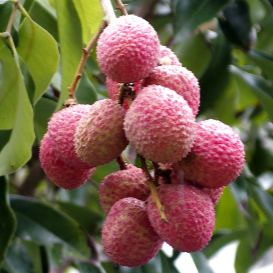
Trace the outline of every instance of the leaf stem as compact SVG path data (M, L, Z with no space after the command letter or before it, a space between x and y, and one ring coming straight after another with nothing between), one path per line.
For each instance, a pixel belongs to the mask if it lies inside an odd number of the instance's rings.
M10 18L9 17L9 21L7 27L6 32L10 35L11 30L12 26L15 16L17 10L20 4L19 1L15 2L9 1L15 4L14 5Z
M19 7L18 7L21 13L30 20L32 20L28 13L20 3L19 2Z
M121 0L115 0L116 5L117 5L115 9L117 9L121 11L122 15L128 15L126 8L127 4L123 4Z
M82 76L83 69L88 58L94 46L97 42L101 33L102 33L104 29L107 25L107 21L103 20L99 27L98 31L96 33L85 48L83 48L82 53L82 57L81 59L75 75L71 85L72 86L68 87L69 93L69 98L67 102L65 102L65 106L68 107L71 105L73 105L77 104L75 94L77 85Z
M127 170L127 168L128 170L127 165L125 161L123 155L122 157L122 153L120 156L118 156L116 160L119 165L121 171L122 170Z

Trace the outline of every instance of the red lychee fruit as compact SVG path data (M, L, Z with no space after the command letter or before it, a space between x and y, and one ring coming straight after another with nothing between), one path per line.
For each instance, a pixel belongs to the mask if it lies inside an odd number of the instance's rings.
M148 198L148 203L147 208L150 221L154 229L162 239L172 246L173 248L182 252L193 252L201 250L207 245L211 238L214 227L215 219L215 214L214 207L210 198L205 192L198 188L190 185L180 184L159 185L158 196L160 201L163 206L166 217L169 223L162 222L158 209L154 203L152 195Z
M102 241L106 254L116 263L123 266L136 267L144 264L154 257L161 248L163 243L163 241L156 233L153 229L150 223L147 214L145 202L134 198L130 197L129 198L119 199L112 207L103 226L102 235Z
M156 85L160 85L168 88L174 90L178 94L184 97L193 111L193 114L196 116L197 115L200 102L200 89L199 84L197 79L192 72L183 67L175 65L163 65L157 67L153 69L149 76L143 79L141 86L144 87L155 84Z
M52 147L48 134L45 134L41 142L40 152L39 156L40 158L41 166L51 181L59 187L70 190L76 189L86 182L89 178L94 172L95 168L84 169L74 168L68 165L60 159L58 157L55 150Z
M219 188L223 186L226 186L235 180L242 171L245 159L244 146L239 137L228 125L216 120L210 119L197 123L196 137L191 152L179 162L173 165L176 172L183 171L185 179L193 181L199 185L206 188Z
M158 85L151 85L141 90L129 109L126 114L124 125L126 135L131 144L139 154L150 160L155 162L166 163L176 162L185 156L186 156L193 144L195 132L195 119L191 109L186 101L174 91Z
M182 65L177 57L173 51L172 53L172 50L165 46L161 45L160 44L159 59L159 64L164 65L175 65L182 66Z
M211 199L214 206L216 206L222 194L225 187L223 186L224 187L216 188L217 189L202 188L204 192L205 191L208 194Z
M66 108L54 114L48 124L48 132L51 143L59 158L67 164L75 168L81 168L86 169L92 167L86 163L81 160L77 155L74 144L74 136L78 122L85 113L88 112L91 106L89 105L77 105L70 107Z
M89 165L94 166L102 165L110 162L118 157L126 147L128 143L123 129L123 125L125 114L125 110L117 102L110 99L106 99L95 102L91 107L88 113L86 113L79 122L76 130L74 142L78 156L84 161L88 163Z
M156 32L148 22L141 18L134 15L129 15L125 16L121 16L107 27L99 37L97 49L97 57L101 70L114 81L121 83L133 83L138 81L147 76L153 68L157 65L159 52L160 43Z
M119 200L123 198L129 197L133 197L140 200L146 200L150 193L150 188L143 170L132 165L127 165L127 169L118 171L107 176L103 180L100 185L100 202L103 209L107 215L111 207Z

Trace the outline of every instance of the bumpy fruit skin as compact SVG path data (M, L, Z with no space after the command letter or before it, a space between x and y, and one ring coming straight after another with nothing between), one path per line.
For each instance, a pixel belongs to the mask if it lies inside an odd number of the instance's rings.
M149 76L142 81L142 88L152 84L159 85L166 87L173 90L178 94L184 97L193 111L193 113L196 117L200 103L200 89L199 84L197 79L192 72L183 67L175 65L163 65L155 68L153 70L149 75Z
M106 253L114 262L124 266L132 267L136 267L144 264L154 257L161 248L163 243L163 241L152 228L147 215L146 206L144 202L134 198L131 197L127 198L121 199L114 204L109 213L103 226L102 235L102 241Z
M186 156L193 144L195 133L195 120L192 111L185 100L174 91L164 87L156 85L151 85L141 90L129 109L126 114L124 125L126 135L131 144L139 154L152 161L163 163L177 162Z
M123 198L129 197L133 197L140 200L146 200L150 193L150 188L144 173L141 169L136 167L132 165L128 165L126 170L121 170L116 172L109 175L104 178L100 185L100 202L103 209L107 215L111 207L119 200Z
M114 81L121 83L131 83L136 82L147 76L153 68L157 65L159 52L160 43L156 32L148 22L141 18L134 15L129 15L125 16L121 16L107 27L99 37L97 49L97 57L101 70Z
M224 186L216 189L203 188L203 192L204 191L208 194L211 199L214 206L216 206L223 192L224 187L225 188Z
M58 155L58 157L64 161L67 164L73 167L78 168L86 169L91 167L86 163L81 160L77 155L74 144L74 136L76 129L76 127L79 121L84 114L89 111L91 105L77 105L61 110L54 114L48 124L48 131L49 137L53 147Z
M51 144L48 134L45 134L41 142L40 152L39 156L40 158L41 166L51 181L59 187L70 190L76 189L86 182L94 172L96 168L84 169L74 168L68 165L58 158L56 153Z
M86 113L79 122L76 130L74 142L78 156L90 165L95 167L96 166L108 163L118 157L128 144L123 128L123 123L125 115L125 110L117 102L110 99L106 99L95 102L91 107L88 113Z
M242 171L245 159L244 146L239 137L228 125L216 120L210 119L197 123L196 137L191 152L179 162L173 165L175 171L183 170L185 179L193 181L199 185L206 188L219 188L223 186L226 186L235 180Z
M152 195L148 198L148 203L147 208L150 221L154 229L162 239L172 246L173 248L182 252L194 252L203 249L211 239L213 228L214 230L215 216L214 207L211 200L207 194L197 187L183 184L171 184L167 185L163 185L159 186L158 196L161 203L164 207L164 211L169 222L170 223L162 223L158 209L154 203Z
M172 51L172 50L165 46L161 45L160 44L159 59L159 64L160 64L164 65L166 60L168 59L169 61L168 65L173 65L182 66L182 65L177 57Z

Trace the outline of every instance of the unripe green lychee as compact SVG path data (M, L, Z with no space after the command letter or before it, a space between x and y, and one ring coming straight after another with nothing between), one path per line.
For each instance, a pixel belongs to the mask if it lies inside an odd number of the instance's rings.
M129 197L133 197L140 200L146 200L150 193L150 188L147 181L146 177L142 169L136 167L132 165L127 165L127 169L118 171L107 176L103 180L100 185L100 202L103 209L107 215L111 207L119 200L123 198Z
M68 165L60 159L58 157L55 150L52 147L48 134L45 134L41 143L39 158L40 158L41 166L51 181L59 187L70 190L76 189L80 186L85 183L94 172L96 168L84 169L74 168Z
M205 192L198 188L190 185L182 184L170 184L159 186L158 195L160 201L163 206L166 217L169 223L162 222L158 209L154 203L152 195L148 198L148 203L147 208L150 221L154 229L162 239L172 246L173 248L182 252L193 252L201 250L207 245L211 238L214 227L215 219L215 214L214 207L210 198Z
M78 122L85 113L88 112L91 106L89 105L74 105L76 106L69 107L55 113L50 120L48 124L48 132L51 143L59 158L67 164L73 167L78 168L86 169L91 167L87 163L82 161L78 156L75 149L74 142L74 136Z
M160 44L159 59L159 64L164 65L175 65L182 66L182 65L177 57L173 51L172 53L172 50L165 46L161 45Z
M150 223L147 214L145 202L134 198L130 197L129 198L119 199L112 207L103 226L102 235L102 241L106 254L116 263L124 266L135 267L143 265L153 258L162 247L163 241L156 233L153 229Z
M216 120L209 119L204 121L198 122L196 128L197 129L194 144L189 154L179 162L173 165L175 171L183 171L185 179L193 181L199 185L206 188L219 188L223 186L226 186L235 180L242 171L245 159L244 146L239 137L228 125Z
M125 110L117 102L110 99L106 99L95 102L91 107L88 113L86 113L79 122L76 131L74 141L77 153L80 158L92 166L96 166L105 164L117 158L127 146L128 142L123 129L123 125L125 114Z
M147 76L153 68L157 65L159 52L160 43L156 32L148 22L141 18L134 15L129 15L125 16L121 16L107 27L99 37L97 49L97 57L101 70L114 81L121 83L133 83L138 81Z
M186 156L193 144L195 133L195 120L192 111L185 100L174 91L158 85L150 85L140 91L137 97L133 102L129 110L127 111L124 124L126 135L131 144L139 154L152 161L163 163L177 162Z

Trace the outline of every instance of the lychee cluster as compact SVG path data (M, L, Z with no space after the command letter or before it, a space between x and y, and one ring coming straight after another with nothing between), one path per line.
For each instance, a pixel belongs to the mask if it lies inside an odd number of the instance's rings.
M245 158L244 147L238 135L227 125L213 119L196 122L200 99L199 83L193 73L182 66L175 54L169 49L160 45L156 32L148 22L134 15L120 17L106 28L98 40L97 55L100 68L106 74L109 99L100 100L92 105L78 105L69 107L54 114L48 125L48 132L41 143L40 156L41 164L49 178L58 186L67 189L73 189L83 184L94 171L95 167L117 159L120 165L120 170L105 177L100 186L100 202L107 216L102 232L102 241L105 251L114 262L126 266L139 266L146 263L158 253L164 241L171 245L174 249L185 252L199 251L207 245L211 238L214 227L215 217L214 207L217 203L224 188L238 177L242 170ZM124 162L121 155L128 144L135 149L142 162L142 169ZM146 159L155 167L149 172Z

